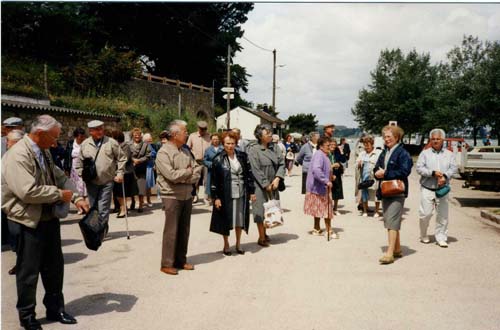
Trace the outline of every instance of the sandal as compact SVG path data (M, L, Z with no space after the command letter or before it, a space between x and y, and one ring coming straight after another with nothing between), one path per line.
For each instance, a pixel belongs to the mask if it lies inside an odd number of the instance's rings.
M392 256L387 256L385 255L379 259L380 264L390 264L394 262L394 257Z
M257 243L260 246L265 247L269 247L269 243L264 239L265 240L261 240L259 239Z
M226 256L231 256L232 254L233 253L229 250L223 250L223 254Z
M323 233L321 229L320 230L316 229L312 229L314 230L310 231L310 235L311 234L315 236L323 236Z
M236 248L236 250L237 254L244 255L245 253L245 251L238 248Z
M396 258L402 258L403 256L402 252L400 251L396 252L396 250L393 254L393 257Z

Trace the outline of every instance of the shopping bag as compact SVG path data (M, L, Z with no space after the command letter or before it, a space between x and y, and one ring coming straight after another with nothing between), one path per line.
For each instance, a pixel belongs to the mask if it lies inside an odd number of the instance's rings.
M264 208L264 226L267 228L273 228L284 224L284 220L282 214L283 212L280 205L280 201L275 199L270 199L263 204Z
M108 224L101 221L97 207L92 207L79 222L79 226L83 236L86 245L88 249L92 250L97 251L101 245L107 232Z

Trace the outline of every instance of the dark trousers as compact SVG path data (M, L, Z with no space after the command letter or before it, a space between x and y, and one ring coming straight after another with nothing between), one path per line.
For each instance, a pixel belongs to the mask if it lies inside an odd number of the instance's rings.
M161 267L177 267L181 268L186 262L187 258L188 243L190 230L190 225L192 206L192 199L184 200L168 199L164 198L163 201L165 208L165 223L163 233L162 252Z
M19 226L19 233L17 249L16 276L16 282L18 298L17 307L19 314L20 320L22 320L35 315L36 297L36 292L39 273L45 290L45 295L43 301L47 311L59 313L64 310L64 300L62 291L64 271L64 261L61 246L60 223L58 219L48 221L40 221L36 229L29 228L17 223L14 224Z

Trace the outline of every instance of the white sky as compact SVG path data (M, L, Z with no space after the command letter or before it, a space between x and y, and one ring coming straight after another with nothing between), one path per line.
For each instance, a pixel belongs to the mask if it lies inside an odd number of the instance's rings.
M374 70L381 49L401 48L405 53L414 48L420 53L430 53L432 62L444 61L449 50L460 45L464 35L478 36L480 40L500 40L500 4L393 4L367 3L363 4L319 3L257 3L243 26L245 37L264 48L277 50L277 64L287 65L277 69L276 107L280 118L285 119L290 115L300 113L315 113L320 124L329 121L350 127L358 127L350 110L354 105L360 89L370 83L370 71ZM234 57L234 62L246 67L248 73L252 75L249 79L249 92L242 97L255 103L272 103L272 53L257 48L244 39L238 39L244 49Z

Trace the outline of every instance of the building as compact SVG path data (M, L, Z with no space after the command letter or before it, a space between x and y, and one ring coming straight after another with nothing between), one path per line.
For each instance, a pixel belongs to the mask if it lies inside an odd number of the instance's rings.
M254 135L254 131L257 125L262 124L267 124L273 127L274 133L281 135L282 131L286 128L286 122L263 111L242 106L238 106L230 111L230 128L240 128L242 138L251 140L255 139ZM227 113L224 114L216 118L216 126L218 131L227 129Z

